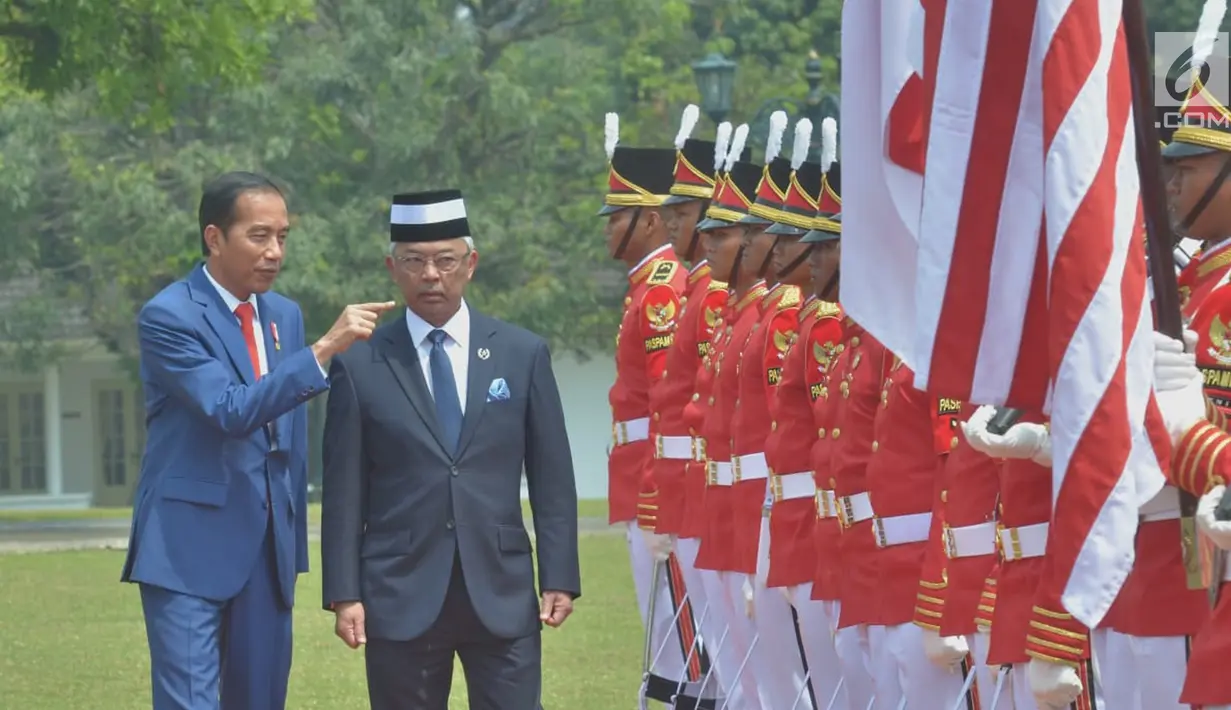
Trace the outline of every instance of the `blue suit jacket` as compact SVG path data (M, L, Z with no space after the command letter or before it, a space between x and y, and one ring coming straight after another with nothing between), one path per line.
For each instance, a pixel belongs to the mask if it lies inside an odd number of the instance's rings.
M267 356L268 374L256 382L240 326L199 265L186 278L167 287L148 302L139 313L140 368L147 413L147 437L122 580L153 585L184 594L221 601L238 595L250 575L271 518L280 586L285 603L292 604L296 573L308 570L306 510L307 454L307 415L304 403L329 387L311 350L304 345L302 313L294 302L272 292L258 296L257 305ZM274 326L281 342L275 347Z

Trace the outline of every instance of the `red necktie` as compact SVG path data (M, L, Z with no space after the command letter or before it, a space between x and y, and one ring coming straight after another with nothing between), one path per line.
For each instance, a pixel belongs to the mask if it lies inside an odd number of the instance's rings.
M259 351L257 345L255 327L254 328L255 311L254 306L247 301L236 306L234 313L238 317L246 344L256 381L261 377Z

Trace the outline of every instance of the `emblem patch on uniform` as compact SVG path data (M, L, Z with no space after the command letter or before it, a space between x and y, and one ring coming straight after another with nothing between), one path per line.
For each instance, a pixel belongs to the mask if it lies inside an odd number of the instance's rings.
M673 342L673 334L667 333L650 337L645 340L645 349L646 353L651 353L669 349Z
M677 312L677 307L675 301L669 301L662 304L647 304L645 308L646 316L648 322L651 328L659 332L665 332L670 330L674 324Z
M780 383L782 376L782 367L772 367L767 370L767 383L770 385L776 385Z
M784 332L776 330L773 334L773 342L775 347L780 353L779 357L782 357L782 354L787 352L796 340L797 334L791 331Z
M1209 334L1210 343L1207 349L1207 354L1221 364L1225 366L1231 366L1231 336L1228 332L1228 323L1223 322L1220 316L1215 315L1210 325Z
M647 281L648 284L655 285L662 285L670 283L678 267L678 263L673 261L664 260L657 263Z
M950 415L960 415L962 408L962 404L961 400L941 398L938 401L938 414L943 416Z
M820 372L824 373L827 372L832 357L833 351L832 342L823 344L813 342L812 354Z

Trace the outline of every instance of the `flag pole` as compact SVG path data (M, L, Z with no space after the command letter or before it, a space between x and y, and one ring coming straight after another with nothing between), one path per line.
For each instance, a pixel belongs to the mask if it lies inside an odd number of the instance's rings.
M1146 229L1146 245L1149 258L1148 263L1153 289L1153 300L1156 331L1182 341L1183 326L1173 254L1175 240L1167 210L1159 132L1154 119L1153 79L1143 4L1143 0L1123 0L1122 15L1132 82L1133 109L1137 147L1137 162ZM1206 587L1202 576L1195 521L1197 498L1189 492L1179 489L1181 543L1189 590ZM1231 518L1231 497L1223 497L1219 509L1226 508ZM1210 584L1211 602L1215 601L1218 583Z

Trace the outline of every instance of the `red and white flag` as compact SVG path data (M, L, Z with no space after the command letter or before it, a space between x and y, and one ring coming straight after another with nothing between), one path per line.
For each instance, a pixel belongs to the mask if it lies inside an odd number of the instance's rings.
M872 181L849 180L857 161L888 155L884 143L852 145L852 120L843 127L844 226L842 303L851 315L915 369L917 386L944 396L1050 412L1054 466L1054 518L1048 541L1049 582L1068 611L1087 626L1096 626L1111 605L1131 567L1138 508L1165 483L1160 465L1170 454L1156 449L1146 428L1153 360L1127 48L1117 0L926 0L924 74L926 160L915 230L913 276L877 279L874 289L849 288L848 262L898 261L901 235L882 236L883 217L869 219L872 203L885 213L885 193L866 192ZM878 3L847 3L844 10L843 70L877 78L860 57L905 50L909 43L871 45L871 24L858 33ZM843 76L844 115L848 115L847 87L859 81ZM909 307L911 323L884 313Z

